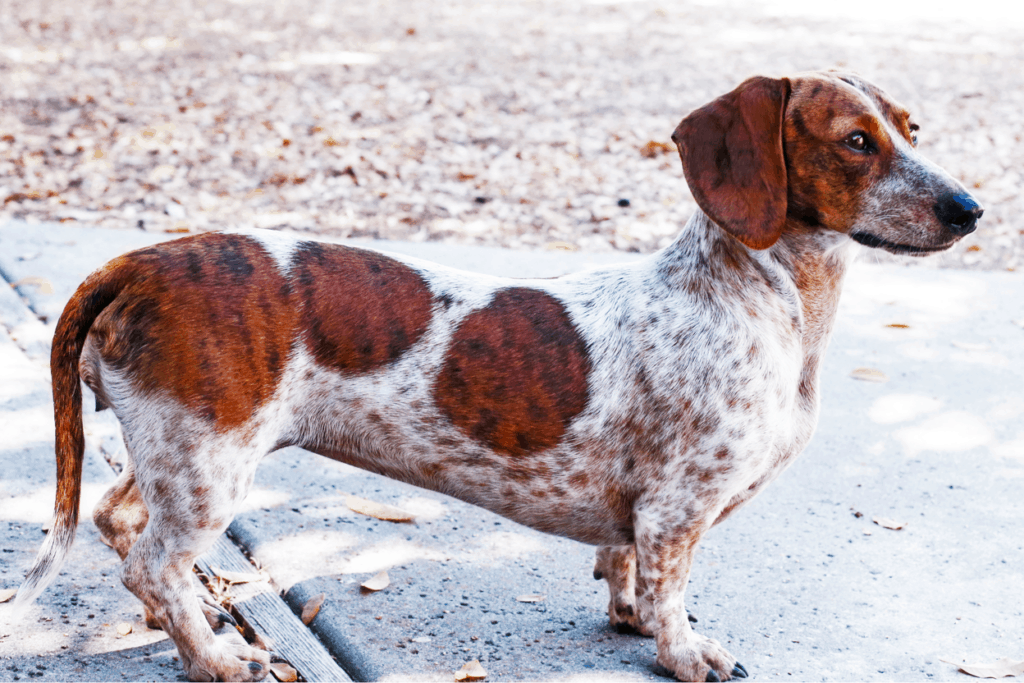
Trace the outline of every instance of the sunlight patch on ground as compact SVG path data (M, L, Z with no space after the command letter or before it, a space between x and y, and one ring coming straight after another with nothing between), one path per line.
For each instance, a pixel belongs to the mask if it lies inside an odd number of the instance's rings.
M50 520L54 510L55 492L55 484L51 482L44 485L35 484L29 492L0 499L0 519L16 520L33 524L42 524ZM84 483L82 487L80 514L81 518L91 517L92 510L110 487L111 481L102 483ZM29 488L15 480L6 480L5 486L8 490Z
M900 430L894 436L903 444L908 455L912 456L925 451L947 452L952 451L964 451L989 444L993 441L993 432L982 419L965 411L948 411L931 417L917 425Z
M272 508L290 503L293 493L286 490L281 490L262 487L254 487L243 502L238 513L254 510Z
M3 413L0 417L0 432L3 436L3 440L0 446L4 452L12 452L29 449L36 446L43 447L52 455L54 446L54 425L52 407L44 405L37 405L22 409L6 409L11 404L7 404ZM12 388L12 394L17 390Z
M997 445L993 448L993 452L1000 457L1015 460L1024 466L1024 432L1020 432L1014 440L1005 442ZM1017 477L1023 475L1024 471L1018 471Z
M473 549L473 555L477 557L485 557L489 562L528 554L545 552L545 545L535 537L515 532L498 532L488 535L483 538L477 548Z
M900 331L918 336L924 331L927 337L933 336L939 326L955 322L976 313L979 307L989 307L994 300L986 290L986 285L978 280L947 271L942 280L916 277L911 271L891 271L865 264L859 264L849 272L845 295L841 301L840 310L845 317L861 315L895 317L886 323L900 323L910 325L910 329ZM880 327L876 334L880 337L891 335L892 330ZM890 306L899 306L890 313L886 309Z
M345 574L373 573L394 567L407 564L417 560L446 561L452 558L448 554L407 541L387 540L389 541L358 551L339 567L338 573Z
M318 531L310 530L268 542L262 543L260 552L266 556L295 557L312 557L343 558L350 549L358 544L360 539L355 535L335 530L327 531Z
M878 398L870 408L868 414L871 420L879 424L893 424L914 419L928 413L938 410L942 407L942 402L936 399L922 395L910 394L891 394Z
M396 505L401 509L415 516L417 522L432 521L442 518L447 514L447 510L445 506L442 502L426 497L419 496L400 499Z

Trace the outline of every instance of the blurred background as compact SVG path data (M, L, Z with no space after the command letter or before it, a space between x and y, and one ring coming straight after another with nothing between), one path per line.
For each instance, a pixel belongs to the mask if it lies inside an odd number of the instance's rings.
M287 229L336 236L483 244L516 248L651 251L668 244L694 208L669 137L680 117L756 73L780 75L834 66L859 72L910 107L921 125L921 150L973 190L987 208L979 230L949 254L917 264L1006 270L1024 267L1024 200L1020 192L1024 162L1024 6L986 0L939 3L863 0L857 3L627 0L562 1L274 0L3 0L0 43L0 218L180 233L246 226Z

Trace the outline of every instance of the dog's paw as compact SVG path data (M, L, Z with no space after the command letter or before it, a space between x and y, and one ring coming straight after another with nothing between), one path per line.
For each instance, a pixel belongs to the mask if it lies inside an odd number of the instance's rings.
M612 599L609 603L608 611L610 625L620 633L627 634L635 634L651 638L654 634L654 626L641 619L635 606L624 600L618 600Z
M186 665L186 673L190 681L262 681L270 672L270 653L249 646L234 627L225 627L216 635L214 647L201 657L195 658Z
M636 561L635 548L631 546L610 546L599 548L596 554L594 578L607 580L610 596L608 610L610 625L621 633L639 634L650 637L655 633L653 620L642 618L636 595Z
M691 632L685 642L673 644L666 648L662 648L659 642L657 666L665 671L662 675L668 674L680 681L724 681L748 678L748 671L736 659L715 640L696 633Z

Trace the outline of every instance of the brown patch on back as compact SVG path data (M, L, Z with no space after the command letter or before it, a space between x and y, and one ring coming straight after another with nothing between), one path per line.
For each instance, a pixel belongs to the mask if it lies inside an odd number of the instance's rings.
M546 293L522 287L500 290L489 305L467 316L455 332L450 349L434 385L435 399L442 412L458 427L476 440L501 453L518 456L552 447L560 441L570 421L584 409L588 398L588 377L591 367L586 347L561 303Z
M137 277L97 319L91 330L102 358L129 375L136 388L147 394L165 391L191 411L225 429L245 423L273 394L288 357L297 315L289 286L275 262L256 241L241 235L210 234L175 241L134 252L126 257L136 264Z
M300 248L295 261L298 295L303 305L306 347L320 364L346 372L366 372L396 360L426 332L431 316L432 296L427 285L420 275L404 264L376 252L342 246L308 242Z

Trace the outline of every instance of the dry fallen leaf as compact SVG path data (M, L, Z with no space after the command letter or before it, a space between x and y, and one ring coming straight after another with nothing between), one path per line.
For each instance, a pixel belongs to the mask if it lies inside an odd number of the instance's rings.
M282 662L275 662L270 665L271 674L279 681L283 683L289 683L297 681L298 675L296 670L286 663Z
M8 601L16 595L18 589L4 589L0 591L0 604Z
M463 665L460 670L455 673L455 681L475 681L484 680L487 674L478 660L473 660Z
M373 592L381 590L387 587L390 583L389 577L386 571L383 570L362 584L361 583L361 588L369 592Z
M853 370L850 374L852 378L864 381L877 382L879 383L888 381L888 377L882 372L876 369L864 367L860 367Z
M898 530L903 529L906 523L904 522L900 522L887 518L875 516L871 519L874 523L887 529L894 530Z
M886 328L901 329L909 329L909 325L901 323L892 323L885 325Z
M414 516L398 508L388 505L379 503L358 497L353 495L346 496L346 505L355 512L382 520L386 521L401 522L408 522L413 520Z
M521 595L517 597L517 601L527 603L533 603L542 602L546 596L542 594L528 594L526 595Z
M301 621L308 626L317 615L327 596L323 593L322 593L308 600L303 607L301 617Z
M230 584L235 584L259 582L266 581L267 577L261 573L239 572L235 572L214 566L210 568L216 576L224 580Z
M133 632L133 627L131 623L126 622L122 622L117 625L116 629L118 634L122 636L125 636Z
M45 278L34 276L30 276L28 277L22 278L12 283L11 287L17 287L25 285L32 285L38 288L38 292L41 294L53 294L54 290L52 284Z
M1003 658L992 664L969 664L956 662L945 658L940 658L941 661L957 666L959 670L974 677L985 678L1000 678L1010 676L1015 676L1024 675L1024 661L1014 661L1007 658Z
M662 142L654 141L648 141L640 150L641 155L645 158L655 158L661 154L670 154L676 151L674 147Z

